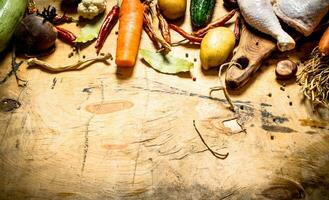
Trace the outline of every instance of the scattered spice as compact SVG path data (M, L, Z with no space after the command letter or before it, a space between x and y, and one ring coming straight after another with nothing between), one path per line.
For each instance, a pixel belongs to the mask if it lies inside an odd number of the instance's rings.
M289 105L292 106L294 104L291 102L289 102Z
M74 55L73 51L72 53L71 51L68 56L70 58Z
M188 58L189 56L188 52L187 54L186 52L185 57Z
M272 97L272 93L269 93L268 96L271 97Z
M285 91L285 88L281 86L280 89L280 90Z

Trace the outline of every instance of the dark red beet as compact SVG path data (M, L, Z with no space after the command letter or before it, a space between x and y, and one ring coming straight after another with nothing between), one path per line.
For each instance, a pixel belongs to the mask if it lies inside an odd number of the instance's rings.
M53 25L39 16L33 15L28 15L22 20L16 29L14 36L15 36L15 42L17 50L21 51L25 53L41 53L50 49L54 47L57 36L57 32Z

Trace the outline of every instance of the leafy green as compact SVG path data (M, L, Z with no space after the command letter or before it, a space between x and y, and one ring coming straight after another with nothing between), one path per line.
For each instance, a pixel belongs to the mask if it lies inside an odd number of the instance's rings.
M80 29L80 32L75 42L80 43L85 43L93 40L98 37L98 34L100 30L102 23L105 17L104 13L103 15L92 20Z
M164 55L160 53L153 52L145 49L140 49L140 53L144 60L153 68L163 73L170 74L176 74L182 72L188 72L192 70L194 66L194 64L184 59L178 58L171 55Z

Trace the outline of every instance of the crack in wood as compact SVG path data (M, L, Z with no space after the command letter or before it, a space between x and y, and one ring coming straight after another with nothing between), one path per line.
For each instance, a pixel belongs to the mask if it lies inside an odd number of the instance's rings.
M154 138L149 138L137 141L132 142L131 144L136 144L137 142L137 144L141 143L145 143L153 140L159 137L152 137Z
M149 81L147 73L147 71L145 68L145 83L147 91L145 104L143 117L142 122L141 132L139 138L140 141L143 136L145 123L147 119L146 120L146 116L148 109L149 99L150 95L149 86ZM132 181L132 185L134 185L135 181L136 172L138 163L138 159L140 155L140 152L142 143L139 143L136 157L135 162L133 176Z
M83 156L83 160L81 166L81 174L83 174L85 167L86 162L89 148L89 136L90 130L89 128L92 121L96 115L94 113L89 119L87 122L86 126L86 130L84 136L84 141ZM104 85L102 80L101 83L101 106L104 102ZM100 106L96 109L98 110L102 107Z
M170 152L163 152L159 151L159 155L162 156L166 156L174 154L179 152L183 149L181 147L180 149ZM176 148L176 144L173 148L174 150Z
M168 135L170 136L166 137L164 142L160 143L152 144L148 145L144 144L145 147L152 147L161 146L169 142L173 137L173 135Z
M89 131L90 124L93 119L95 116L94 114L88 121L86 125L86 130L84 136L84 142L83 155L83 159L81 167L81 175L84 171L85 165L87 158L87 156L89 148L89 135L90 129Z
M168 87L174 91L172 91L164 89L154 89L146 88L139 86L131 86L131 88L140 90L147 91L155 93L161 93L179 95L184 96L197 97L202 99L206 99L210 100L219 101L225 103L228 101L225 99L209 96L187 91L182 89L177 88L163 84L161 84ZM242 104L250 104L250 101L243 101L237 100L233 102L235 103ZM154 82L157 83L159 82Z

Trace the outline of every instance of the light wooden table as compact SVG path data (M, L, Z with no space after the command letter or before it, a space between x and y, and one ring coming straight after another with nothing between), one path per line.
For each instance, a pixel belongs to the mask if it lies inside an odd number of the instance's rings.
M301 121L316 116L303 100L297 84L289 83L284 87L275 80L274 67L276 61L288 55L283 55L269 60L241 94L231 94L235 104L239 109L240 120L247 132L236 133L223 124L224 120L234 117L227 104L222 93L215 93L211 99L208 94L209 88L218 85L217 69L201 71L197 46L173 47L174 55L184 58L188 52L188 60L193 61L196 57L197 81L193 82L186 73L178 76L160 74L139 60L134 69L117 69L113 60L109 64L97 63L83 70L60 73L51 73L35 68L26 70L26 63L18 73L29 82L25 88L18 87L13 76L0 87L0 100L8 98L18 101L21 105L18 109L8 112L0 112L0 199L304 199L329 199L329 133L327 124L323 123L321 128L311 127ZM72 48L57 40L57 51L45 59L51 63L64 64L74 61L67 58ZM213 150L224 154L229 152L229 156L224 161L215 157L205 148L193 126L193 119L207 143ZM103 49L115 55L117 25L109 37ZM11 60L9 53L0 58L0 77L4 77L9 70ZM143 32L141 48L153 49L148 36ZM82 55L91 56L95 55L94 46L82 50ZM215 12L215 18L225 14L219 0ZM182 27L187 30L191 30L188 11ZM287 54L295 60L304 53L296 51ZM39 5L53 4L58 6L59 1L39 1ZM306 43L302 48L305 53L312 45ZM64 25L77 33L77 28L73 25ZM108 0L108 8L112 7L116 1ZM173 37L176 42L180 37L173 32Z

